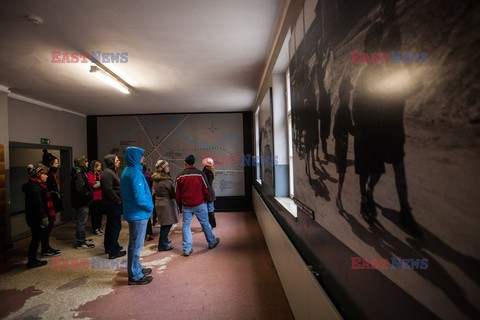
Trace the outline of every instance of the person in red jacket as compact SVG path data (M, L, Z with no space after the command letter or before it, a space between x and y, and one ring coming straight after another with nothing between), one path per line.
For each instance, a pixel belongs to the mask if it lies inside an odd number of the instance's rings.
M104 209L102 205L102 194L101 181L102 165L99 160L94 160L90 162L89 169L87 176L89 183L93 190L93 201L89 208L89 210L91 217L91 222L94 235L104 235L102 228L102 217Z
M192 247L192 235L190 226L194 213L201 225L207 241L209 250L215 248L221 239L215 237L212 231L208 218L208 212L206 202L210 200L210 196L205 176L202 171L195 167L195 159L193 155L189 155L185 160L185 165L184 169L178 176L176 180L175 191L176 202L181 208L183 215L183 223L182 230L183 240L182 244L183 248L183 255L188 256L193 252Z

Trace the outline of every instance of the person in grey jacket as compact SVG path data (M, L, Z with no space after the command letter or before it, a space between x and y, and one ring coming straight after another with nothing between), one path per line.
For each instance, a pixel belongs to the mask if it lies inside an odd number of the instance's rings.
M177 205L175 199L175 193L173 180L170 176L170 171L168 162L164 160L159 160L155 165L156 172L152 175L153 183L153 192L155 196L155 206L158 217L158 221L161 226L160 231L160 236L158 246L158 251L166 251L174 249L169 243L168 235L173 224L178 223L178 218Z
M120 163L120 161L115 154L108 154L104 157L105 167L102 173L101 177L102 199L102 203L105 207L107 212L107 221L105 230L104 241L105 251L111 260L126 255L126 251L119 245L118 241L120 233L122 227L121 222L121 216L123 211L122 206L122 201L120 189L120 180L117 173Z

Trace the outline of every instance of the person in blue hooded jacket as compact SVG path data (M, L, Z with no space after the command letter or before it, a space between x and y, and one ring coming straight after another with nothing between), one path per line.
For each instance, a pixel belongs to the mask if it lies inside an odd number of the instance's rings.
M150 189L142 171L142 164L144 160L144 150L137 147L127 147L125 151L125 157L127 165L125 169L121 174L120 185L123 204L123 210L124 218L129 224L128 266L128 285L140 285L149 283L154 279L147 274L151 274L151 268L142 268L140 261L140 255L144 242L147 224L154 207Z

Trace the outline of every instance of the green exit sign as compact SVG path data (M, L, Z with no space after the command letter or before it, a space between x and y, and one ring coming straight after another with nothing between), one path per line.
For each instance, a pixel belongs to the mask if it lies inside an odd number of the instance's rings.
M49 145L50 143L50 139L46 138L41 138L41 144Z

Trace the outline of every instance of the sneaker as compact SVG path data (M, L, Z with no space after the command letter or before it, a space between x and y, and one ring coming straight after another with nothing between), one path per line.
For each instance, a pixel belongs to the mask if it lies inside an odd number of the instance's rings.
M47 263L47 261L37 260L31 263L29 261L26 265L26 267L30 269L46 265Z
M100 229L96 229L94 232L95 235L100 235L98 236L104 235L104 232Z
M49 251L51 251L61 253L61 250L59 249L55 249L51 247L49 247Z
M138 280L129 279L128 281L128 285L142 285L150 283L153 279L153 277L152 276L144 275L144 277Z
M117 252L117 253L113 255L109 255L109 259L114 259L125 256L126 255L126 251L121 251Z
M162 248L160 247L159 246L158 251L169 251L173 249L174 249L174 247L169 245L170 246L167 246L166 248Z
M220 238L216 238L215 241L215 243L208 246L209 249L213 249L214 248L219 244L220 240Z
M151 268L143 268L142 271L143 274L146 275L147 275L151 274L152 270Z
M61 254L61 252L59 252L50 250L46 252L44 252L40 255L43 257L53 257L60 256Z
M183 252L183 256L187 257L191 255L193 253L193 249L188 252L183 251L185 252Z
M93 248L96 246L92 243L90 242L86 242L84 243L79 245L78 243L76 247L78 249L88 249Z

